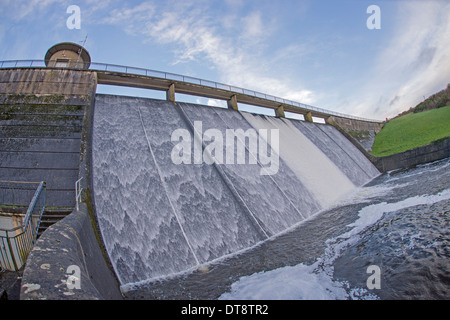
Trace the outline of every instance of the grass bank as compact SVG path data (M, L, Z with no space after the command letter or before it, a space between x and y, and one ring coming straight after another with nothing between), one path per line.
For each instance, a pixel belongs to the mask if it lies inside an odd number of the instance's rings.
M446 137L450 135L450 106L440 108L418 113L409 113L401 117L395 118L388 122L376 136L372 149L372 154L376 156L386 156L415 148Z

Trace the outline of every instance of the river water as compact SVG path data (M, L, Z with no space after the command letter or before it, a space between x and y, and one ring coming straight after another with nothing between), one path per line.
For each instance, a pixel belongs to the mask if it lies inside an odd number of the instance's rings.
M394 171L380 176L342 200L332 208L320 212L280 235L263 242L252 248L211 263L207 267L149 282L137 283L124 289L126 298L133 299L307 299L450 299L450 253L449 249L450 233L450 158L408 170ZM372 281L377 274L368 271L368 266L377 266L379 271L377 280ZM368 282L378 281L379 288L368 288Z

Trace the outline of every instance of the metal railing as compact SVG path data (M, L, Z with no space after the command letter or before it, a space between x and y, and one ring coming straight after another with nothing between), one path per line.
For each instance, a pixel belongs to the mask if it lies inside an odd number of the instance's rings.
M103 63L91 62L89 70L95 71L106 71L115 72L133 75L138 75L170 80L199 85L206 87L228 91L232 94L241 94L264 99L282 104L314 111L325 114L344 118L377 123L381 123L382 121L355 116L324 109L267 94L230 85L188 76L165 72L142 68ZM42 67L46 67L44 60L9 60L7 61L0 61L0 68L15 68ZM83 63L78 67L71 65L71 67L75 69L83 69L84 63Z
M76 209L78 212L79 208L79 203L81 203L81 193L83 189L81 186L81 180L84 178L81 178L75 182L75 191Z
M46 186L45 182L35 183L4 181L0 181L0 263L1 269L15 271L20 270L25 263L28 256L37 238L39 226L45 206L46 200ZM28 205L25 205L26 198L28 198ZM33 192L32 198L28 196Z
M0 66L0 68L18 68L22 67L26 68L31 67L46 67L45 62L44 60L7 60L5 61L1 61Z

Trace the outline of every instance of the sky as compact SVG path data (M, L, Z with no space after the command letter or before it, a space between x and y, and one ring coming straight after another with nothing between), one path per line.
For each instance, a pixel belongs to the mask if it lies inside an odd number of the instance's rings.
M93 62L98 62L145 68L190 76L223 83L268 94L325 109L370 119L383 120L415 106L429 96L445 88L450 81L450 1L446 0L200 0L174 0L130 1L108 0L0 0L0 60L43 59L48 49L56 43L65 42L83 43ZM161 93L151 93L123 88L99 86L98 92L107 93L148 95L158 97ZM73 11L66 12L71 4L80 8L79 28L69 28L67 22L72 20ZM196 103L219 105L224 104L213 99L193 98ZM377 6L379 11L368 10L373 5Z

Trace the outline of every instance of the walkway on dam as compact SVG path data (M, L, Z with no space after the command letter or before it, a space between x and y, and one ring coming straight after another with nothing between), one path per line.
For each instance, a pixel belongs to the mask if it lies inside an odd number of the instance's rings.
M304 115L306 121L312 121L312 117L316 117L326 119L332 117L349 120L355 120L366 123L369 127L377 128L383 122L377 120L354 116L320 108L294 101L259 92L230 85L188 76L142 68L92 62L89 70L96 71L98 84L114 85L158 90L167 92L167 100L175 101L175 92L185 94L210 98L228 101L228 106L237 110L239 103L257 106L275 110L276 116L285 117L285 112L289 112ZM8 61L0 61L0 69L17 68L33 68L46 67L44 60L10 60Z

